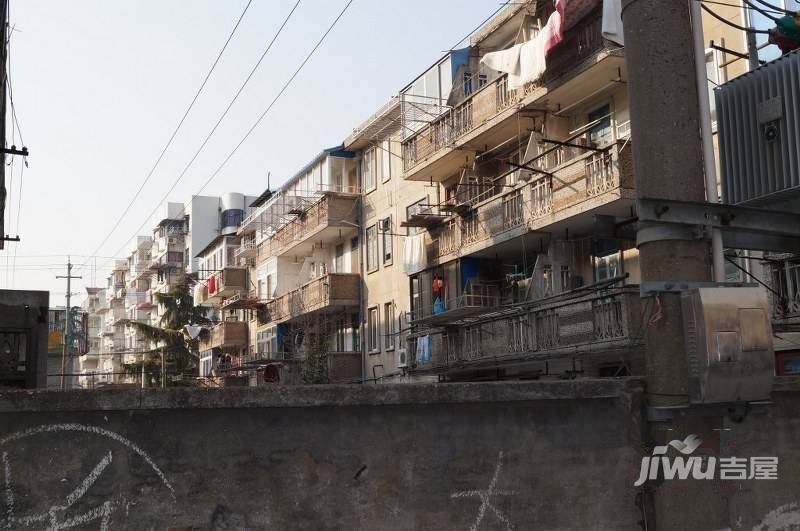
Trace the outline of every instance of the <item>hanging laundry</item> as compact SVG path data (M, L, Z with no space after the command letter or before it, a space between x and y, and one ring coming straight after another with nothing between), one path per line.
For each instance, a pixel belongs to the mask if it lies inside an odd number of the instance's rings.
M520 70L520 51L523 44L518 44L505 50L487 53L481 59L481 63L491 69L496 71L513 75L518 75Z
M424 237L424 233L414 235L410 235L406 237L404 245L403 268L403 273L412 274L421 271L426 267L426 261Z
M623 29L621 15L621 0L603 0L602 21L602 36L607 39L624 47L624 42Z
M208 292L211 296L212 295L216 292L216 284L215 275L211 275L208 280Z
M428 335L417 338L416 346L416 353L417 361L422 362L427 362L431 360L431 339L429 335Z
M432 310L433 314L438 314L443 313L446 309L439 296L437 296L434 302L433 308Z

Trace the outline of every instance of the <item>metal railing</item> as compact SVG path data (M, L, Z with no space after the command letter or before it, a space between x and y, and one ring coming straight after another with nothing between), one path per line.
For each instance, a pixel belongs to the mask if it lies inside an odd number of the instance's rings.
M469 323L460 326L432 343L431 361L418 367L425 369L492 359L517 358L567 348L578 355L582 349L596 351L620 341L639 340L640 323L636 322L640 312L638 286L631 285L603 290L559 301L554 297L507 315L497 313L471 317Z

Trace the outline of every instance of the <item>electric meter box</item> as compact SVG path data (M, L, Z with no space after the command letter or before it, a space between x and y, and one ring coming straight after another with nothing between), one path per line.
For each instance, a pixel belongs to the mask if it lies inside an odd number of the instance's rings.
M682 293L682 306L684 335L687 354L689 375L688 388L691 403L725 403L766 400L770 398L774 372L774 358L771 321L766 291L760 287L712 287L693 289Z

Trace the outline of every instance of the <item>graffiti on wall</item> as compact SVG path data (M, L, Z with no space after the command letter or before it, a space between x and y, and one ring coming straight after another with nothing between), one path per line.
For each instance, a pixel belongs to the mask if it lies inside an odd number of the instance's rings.
M120 514L127 516L130 507L138 501L121 495L110 496L106 493L95 494L92 499L96 506L82 512L75 509L92 491L114 461L115 454L123 453L143 461L149 473L154 474L174 502L175 491L163 472L148 454L130 440L114 432L95 426L72 423L42 425L17 432L0 438L0 472L2 476L0 504L4 509L0 516L0 530L6 530L36 527L54 531L76 527L92 522L99 522L100 531L108 531L115 515ZM50 471L58 476L47 479L70 484L67 493L62 499L47 501L44 505L33 507L37 501L19 493L33 490L30 484L44 479L30 477L30 474L15 474L15 465L30 464L26 462L19 463L15 459L15 451L24 452L24 441L32 437L60 437L64 432L81 433L92 439L100 439L102 450L96 457L87 457L94 464L89 473L79 473L80 480L72 482L64 477L73 475L76 470L60 470L56 468ZM81 453L86 452L88 447L81 447ZM99 445L90 445L93 449Z

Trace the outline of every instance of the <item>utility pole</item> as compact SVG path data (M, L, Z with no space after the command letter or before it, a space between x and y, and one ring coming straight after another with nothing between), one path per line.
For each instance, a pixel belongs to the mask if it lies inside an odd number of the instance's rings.
M71 298L71 278L81 279L83 276L73 276L71 273L73 265L71 263L70 257L68 257L67 272L67 276L56 276L57 279L65 278L67 280L65 321L63 343L61 369L61 377L60 386L62 391L66 389L66 381L65 377L66 371L66 364L69 353L69 348L68 343L71 330L70 312Z
M704 167L692 31L688 1L664 0L623 0L622 5L637 200L661 199L705 202ZM652 309L644 331L646 361L647 405L655 409L688 404L688 363L684 345L680 294L665 289L643 303L643 307ZM642 281L653 283L674 281L707 282L711 280L710 244L698 238L689 227L666 228L662 225L642 222L637 235ZM664 482L643 493L649 514L654 514L654 526L646 529L721 529L727 527L727 510L719 480L689 482ZM696 433L708 446L719 448L722 418L696 416L649 424L647 437L652 444L661 444ZM675 508L692 506L702 499L703 509L696 511L680 511ZM657 18L659 27L659 38L652 38L652 24Z

